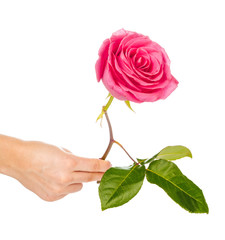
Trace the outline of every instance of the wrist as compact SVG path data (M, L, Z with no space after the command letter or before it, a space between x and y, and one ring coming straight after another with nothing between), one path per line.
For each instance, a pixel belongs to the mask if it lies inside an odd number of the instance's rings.
M20 160L24 151L24 147L25 141L15 138L3 135L0 134L0 173L13 177L15 177L15 175L18 169L19 163L20 165Z

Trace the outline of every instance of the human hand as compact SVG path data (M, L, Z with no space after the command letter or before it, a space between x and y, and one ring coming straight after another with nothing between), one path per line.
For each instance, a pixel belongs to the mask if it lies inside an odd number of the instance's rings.
M6 174L15 178L22 184L41 198L47 201L54 201L62 198L71 193L81 190L83 182L98 181L100 180L107 169L111 167L110 162L98 159L94 159L79 157L74 155L66 149L61 149L55 146L41 142L33 141L24 141L20 146L19 150L10 160L10 166L8 166L8 172L6 169Z

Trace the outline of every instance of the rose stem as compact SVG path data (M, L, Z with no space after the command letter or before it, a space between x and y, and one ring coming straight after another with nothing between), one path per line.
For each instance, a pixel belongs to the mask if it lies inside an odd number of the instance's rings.
M109 144L106 150L101 159L104 160L105 160L111 149L114 142L112 127L109 119L108 114L106 110L105 111L103 106L103 110L105 114L109 129L110 139Z
M120 146L133 162L138 165L139 163L134 160L121 144L115 140L114 141L112 127L109 119L107 111L105 110L103 110L105 114L109 129L110 139L109 144L106 150L101 159L104 160L105 160L110 151L112 147L113 143L115 143ZM104 109L104 107L102 108Z
M120 143L114 140L114 144L115 143L120 146L129 157L135 164L139 165L139 163L135 161L125 149Z

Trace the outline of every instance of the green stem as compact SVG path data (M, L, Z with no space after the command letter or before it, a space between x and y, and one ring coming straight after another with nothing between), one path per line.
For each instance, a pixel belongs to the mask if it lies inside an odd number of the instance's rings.
M98 117L96 121L97 121L102 118L103 118L103 116L106 112L111 104L114 98L110 93L110 97L106 105L102 107L102 111Z
M112 95L111 95L109 99L109 100L104 108L105 111L107 111L112 102L114 98Z

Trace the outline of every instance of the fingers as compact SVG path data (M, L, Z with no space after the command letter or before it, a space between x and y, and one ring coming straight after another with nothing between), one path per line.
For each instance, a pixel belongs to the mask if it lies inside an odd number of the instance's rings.
M108 161L98 159L84 158L80 157L76 157L75 169L73 170L77 171L92 172L104 172L110 168L111 167L111 163Z
M82 183L77 183L69 185L65 188L64 193L66 195L70 193L72 193L80 191L82 189L83 185Z
M74 172L72 179L72 183L74 183L89 182L94 181L100 181L104 173L96 172Z
M48 199L42 199L49 202L51 202L56 201L61 199L65 197L67 194L62 194L62 195L54 197L46 198Z

